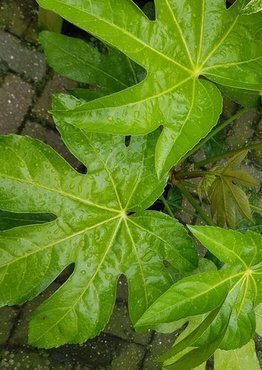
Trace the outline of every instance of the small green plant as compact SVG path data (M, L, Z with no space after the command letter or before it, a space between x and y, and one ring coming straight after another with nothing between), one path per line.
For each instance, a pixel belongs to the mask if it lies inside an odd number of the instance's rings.
M33 139L13 135L0 137L0 305L22 304L40 294L69 265L74 264L73 272L65 283L35 311L29 330L29 343L40 348L49 348L68 343L81 343L101 332L109 320L115 301L117 281L122 273L128 279L129 309L131 321L137 330L154 329L161 332L171 332L187 325L171 350L160 358L165 369L187 370L201 366L215 353L215 369L224 369L227 362L233 370L235 354L257 369L253 339L255 331L261 334L261 318L262 236L251 231L241 233L235 230L239 214L252 225L252 209L260 210L257 205L251 205L243 188L256 186L257 182L240 167L249 150L261 148L261 143L254 143L238 150L219 154L199 162L188 162L190 157L251 107L258 106L262 81L261 44L261 13L250 11L252 4L241 0L227 9L224 0L195 1L155 0L155 13L151 3L142 11L132 1L94 0L38 0L39 5L56 13L100 39L85 41L46 31L40 33L40 40L50 66L61 75L90 86L54 96L52 112L58 131L69 150L88 169L86 174L78 173L50 147ZM174 218L174 212L183 209L182 198L192 203L195 213L209 226L189 226L189 231L207 250L204 258L200 257L186 228ZM222 109L222 93L244 106L235 115L217 125ZM160 203L165 213L147 209ZM205 212L206 202L210 202L211 214ZM200 178L198 186L190 180Z

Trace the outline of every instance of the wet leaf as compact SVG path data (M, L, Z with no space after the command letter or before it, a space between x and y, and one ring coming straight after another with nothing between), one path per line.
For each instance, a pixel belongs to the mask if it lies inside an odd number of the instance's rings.
M162 0L155 0L156 20L152 21L132 1L126 0L119 2L110 0L90 1L78 0L37 0L42 7L52 10L71 22L121 51L147 71L146 77L139 83L120 92L87 103L62 94L55 97L53 104L53 113L55 118L89 131L115 133L126 135L141 135L155 130L159 126L163 127L156 148L156 167L159 177L181 160L216 124L222 109L221 93L214 83L225 86L255 91L261 89L261 49L259 40L261 23L259 15L245 16L240 13L246 4L246 0L239 0L227 10L224 0L207 0L203 1L187 0L180 1Z
M252 339L250 342L241 348L229 351L217 350L214 356L214 370L247 370L245 369L260 370L259 362L256 355L255 344Z
M244 8L242 12L243 14L247 14L248 15L256 13L261 11L262 9L262 0L251 0Z
M39 38L49 65L58 73L68 78L79 82L97 85L97 89L95 91L97 95L91 99L85 96L93 90L81 89L86 95L77 93L77 97L82 98L89 101L99 97L119 91L124 89L139 82L139 78L143 75L143 69L133 62L123 54L112 48L108 48L102 53L93 43L51 32L45 31L40 34Z
M126 274L129 290L129 309L131 320L135 323L145 310L174 282L163 262L167 261L179 272L186 272L196 269L198 261L197 253L184 227L177 221L162 213L154 211L145 211L162 193L168 176L158 180L152 165L157 134L132 138L129 146L125 146L125 138L121 136L86 134L70 125L59 123L58 128L68 148L87 168L87 175L79 174L49 146L28 137L21 137L13 135L0 137L0 208L10 212L35 213L49 213L57 216L55 220L44 224L26 226L0 232L0 306L19 304L32 299L46 289L68 265L74 264L74 271L67 281L35 311L30 325L29 340L32 345L47 348L59 346L66 343L81 343L98 334L105 326L112 312L115 301L117 281L121 274Z
M187 319L203 314L209 314L175 346L169 352L171 357L167 360L168 355L161 358L166 360L164 368L169 369L190 369L208 359L217 348L229 350L241 347L249 342L255 331L255 306L262 301L261 279L262 273L262 236L251 232L244 234L231 230L226 230L215 227L190 226L190 230L199 241L214 255L224 263L223 269L216 271L209 271L181 279L156 300L137 322L136 327L140 329L147 329L161 324L172 323L176 320ZM184 344L195 348L178 359L173 355L178 355L179 350L185 351Z

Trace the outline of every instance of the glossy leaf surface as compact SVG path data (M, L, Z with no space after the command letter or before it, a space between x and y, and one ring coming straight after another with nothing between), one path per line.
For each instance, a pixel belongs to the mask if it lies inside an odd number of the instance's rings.
M217 271L207 272L182 279L176 283L155 302L144 314L135 327L146 329L161 323L166 323L192 316L207 313L221 306L216 317L200 338L195 341L194 345L203 348L220 337L221 331L221 325L227 317L228 319L227 329L220 341L219 347L227 350L241 347L251 339L256 328L254 306L262 300L261 278L262 274L262 236L251 231L244 234L231 230L226 230L214 227L200 227L196 226L189 228L196 238L214 255L225 264L221 270Z
M60 123L58 127L65 143L71 151L89 169L86 175L80 174L74 170L53 150L45 144L27 137L11 136L1 136L0 141L0 209L25 213L50 213L58 217L54 221L40 225L25 226L6 231L0 233L0 304L5 305L20 304L34 297L44 290L68 265L74 263L74 272L66 282L46 301L36 311L30 326L29 340L32 345L48 348L66 343L80 343L98 334L106 324L114 307L117 281L121 274L126 274L129 286L129 309L131 318L134 323L157 297L171 285L173 280L163 262L168 261L178 271L189 271L197 267L198 258L191 240L182 225L165 214L153 211L143 211L160 196L166 181L166 175L160 182L152 168L156 134L132 139L130 145L126 146L124 137L107 135L83 134L79 129Z
M221 98L219 90L212 82L226 86L256 91L261 90L261 48L259 43L260 15L245 16L240 13L248 1L239 0L227 10L225 0L185 0L181 1L169 0L155 0L156 20L152 21L131 1L125 0L120 3L112 0L95 1L73 0L37 0L41 6L52 10L78 26L125 53L128 57L147 70L147 77L138 84L118 93L89 102L75 101L72 97L61 95L57 97L53 107L54 117L90 131L138 135L154 131L159 125L164 127L159 139L156 150L156 167L159 175L176 163L203 137L207 134L216 123L221 111ZM199 79L201 75L208 79Z
M262 0L250 0L248 4L245 7L242 12L244 13L242 14L246 14L248 15L262 11Z
M45 54L48 64L58 73L68 78L79 82L93 84L97 85L97 89L101 96L116 92L124 89L139 82L143 75L143 69L133 62L123 54L112 48L105 48L100 51L93 43L51 32L45 31L40 34L39 38Z
M259 362L256 355L255 344L252 339L250 342L241 348L229 351L217 350L214 355L214 370L247 370L245 369L260 370Z

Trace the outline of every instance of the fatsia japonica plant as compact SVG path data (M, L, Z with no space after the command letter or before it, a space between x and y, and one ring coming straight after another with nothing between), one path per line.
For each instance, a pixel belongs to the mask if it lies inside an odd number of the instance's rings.
M262 236L252 231L241 233L235 230L238 212L252 223L252 214L248 198L242 187L255 187L258 183L240 167L249 150L243 148L227 153L228 161L221 165L219 156L188 166L185 160L210 138L250 107L256 107L260 101L259 93L262 84L261 17L259 2L239 0L227 9L225 0L155 0L142 11L132 0L38 0L39 5L58 14L98 39L81 40L47 31L40 33L40 41L50 66L61 75L85 85L66 94L54 94L52 112L56 126L67 148L88 169L86 174L77 172L49 146L31 138L12 135L0 137L0 301L1 306L21 304L39 295L69 266L73 264L73 272L62 286L35 311L29 327L29 343L40 348L57 347L64 344L81 343L97 335L105 328L114 307L118 278L124 274L128 283L128 304L131 321L138 331L152 329L162 332L170 332L186 327L172 348L160 357L165 369L180 369L205 368L205 362L214 354L216 369L234 368L236 356L256 369L259 365L254 355L253 333L261 334L262 280ZM188 199L208 226L184 226L174 218L172 205L181 195ZM244 107L227 121L216 127L222 110L222 92ZM198 187L199 198L211 203L211 217L205 213L185 185L190 178L201 178ZM161 199L168 215L150 207ZM199 242L206 250L205 258L199 257L196 246ZM172 168L185 161L185 169Z

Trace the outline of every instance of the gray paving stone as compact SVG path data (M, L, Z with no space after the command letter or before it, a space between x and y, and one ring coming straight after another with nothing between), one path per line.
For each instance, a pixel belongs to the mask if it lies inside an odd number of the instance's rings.
M49 351L50 355L50 358L58 362L63 362L68 361L69 363L73 363L80 366L80 367L85 366L98 370L104 370L110 367L114 354L119 344L119 340L103 333L95 338L90 340L83 344L79 345L68 345L57 348Z
M59 135L59 134L48 128L38 123L27 121L24 128L22 131L22 135L27 135L36 139L38 139L50 145L51 146L62 156L76 169L80 166L80 162L72 155L63 143Z
M63 370L70 370L73 368L72 365L66 363L60 364L54 361L50 360L47 353L43 351L40 351L37 353L25 351L22 349L12 349L10 350L6 350L2 351L2 359L0 362L0 368L3 370Z
M28 47L21 42L18 38L4 31L0 31L0 60L5 62L9 68L19 74L23 75L27 78L36 82L42 80L46 73L46 64L43 55L35 49Z
M77 87L77 83L73 81L67 79L59 75L55 74L52 80L49 81L46 86L42 94L38 100L32 111L39 119L47 121L50 125L54 125L53 120L50 114L48 113L51 107L52 95L53 93L64 92L67 90L73 89L73 88Z
M258 111L254 109L247 110L248 111L235 121L235 122L230 128L228 132L228 136L226 140L226 144L228 145L230 149L237 149L242 147L248 143L252 138L254 134L256 123L259 123L260 115Z
M115 358L113 360L111 366L112 366L112 370L138 370L143 359L145 354L145 349L143 346L133 343L121 343L120 346L119 351Z
M18 311L14 308L10 307L4 307L0 309L0 345L4 345L8 339L15 320L17 316Z
M112 315L110 321L105 329L105 332L123 339L146 345L150 340L152 335L149 331L145 333L141 334L136 333L132 326L129 316L128 310L126 304L118 302L116 305Z
M28 326L33 314L34 310L45 300L54 293L54 291L60 287L60 285L56 283L53 283L40 295L31 301L28 302L23 306L22 310L22 314L20 318L18 321L12 336L9 341L11 345L22 346L27 346L28 340Z
M162 370L162 366L161 363L157 362L157 358L163 353L169 349L170 349L174 342L177 337L178 336L174 333L170 334L166 334L156 333L153 340L149 346L148 345L149 350L145 359L144 363L143 370Z
M17 0L0 0L0 29L4 29L9 31L14 34L20 37L25 35L27 29L31 27L33 21L37 22L37 15L36 11L37 7L37 4L35 0L25 0L21 1Z
M0 88L0 133L3 134L16 133L24 118L31 104L34 93L32 89L31 85L21 80L18 76L12 75L8 75L4 80L2 85Z

